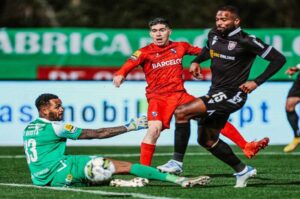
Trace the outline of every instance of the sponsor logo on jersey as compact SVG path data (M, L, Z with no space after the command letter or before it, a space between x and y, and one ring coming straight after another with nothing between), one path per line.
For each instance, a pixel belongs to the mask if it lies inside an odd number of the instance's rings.
M211 59L214 58L219 58L223 59L230 60L234 61L236 59L234 58L236 57L222 54L219 53L214 51L215 50L210 50L210 55Z
M237 43L238 42L233 41L229 41L228 48L228 50L232 50L236 47Z
M39 130L44 130L46 125L47 124L36 123L34 124L29 124L26 128L24 132L24 136L35 136L39 134Z
M171 51L171 52L175 54L177 53L176 49L173 48L169 50Z
M177 65L182 63L182 58L177 58L179 59L173 59L159 62L153 63L152 64L152 68L154 69L163 67L168 66Z
M158 113L154 111L151 113L153 117L157 117Z
M76 131L76 127L72 126L74 125L69 124L65 124L64 127L65 130L70 132L73 133Z
M134 60L137 60L141 54L141 51L138 50L134 52L130 58Z

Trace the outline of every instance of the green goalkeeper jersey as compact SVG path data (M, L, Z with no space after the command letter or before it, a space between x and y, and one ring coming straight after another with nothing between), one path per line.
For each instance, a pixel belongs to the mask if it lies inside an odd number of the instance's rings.
M23 134L24 148L29 169L31 173L31 177L33 184L38 185L47 185L53 178L57 171L61 170L66 166L63 161L67 157L65 156L66 140L69 139L77 139L81 134L82 130L81 128L77 128L69 124L65 124L61 122L54 121L50 121L43 118L38 118L29 124L25 129Z

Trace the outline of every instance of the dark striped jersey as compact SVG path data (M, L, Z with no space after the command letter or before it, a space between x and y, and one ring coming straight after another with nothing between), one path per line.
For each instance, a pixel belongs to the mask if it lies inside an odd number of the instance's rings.
M267 58L269 54L274 52L280 56L283 56L271 46L266 44L258 38L255 37L246 33L239 27L227 35L223 35L215 29L213 29L209 32L208 37L207 45L203 48L200 54L193 62L199 63L208 59L211 59L212 85L211 90L225 89L229 89L238 88L242 84L247 81L250 71L252 65L257 55L261 57L270 61L272 60L272 57ZM268 78L272 75L279 70L284 63L281 63L270 71L264 71L265 74L259 77L255 80L258 85L264 82Z

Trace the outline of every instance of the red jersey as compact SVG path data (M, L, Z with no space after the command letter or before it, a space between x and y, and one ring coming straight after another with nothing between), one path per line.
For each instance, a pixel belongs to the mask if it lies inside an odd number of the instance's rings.
M185 91L184 85L182 60L185 55L197 55L201 52L201 48L193 46L186 42L174 42L170 41L168 45L164 47L160 47L152 43L136 51L124 64L121 69L117 71L116 75L121 75L125 77L131 70L140 65L143 68L148 86L146 88L146 94L147 98L157 95L166 94L172 92Z

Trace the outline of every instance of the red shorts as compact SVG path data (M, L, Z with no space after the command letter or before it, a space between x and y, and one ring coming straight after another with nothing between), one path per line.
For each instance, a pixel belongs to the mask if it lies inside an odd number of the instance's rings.
M147 115L149 121L157 120L162 121L162 125L163 125L162 129L168 129L170 126L170 121L176 108L181 105L185 104L194 100L196 98L195 97L185 92L174 92L176 93L171 93L167 95L163 95L152 97L148 99L148 111Z

